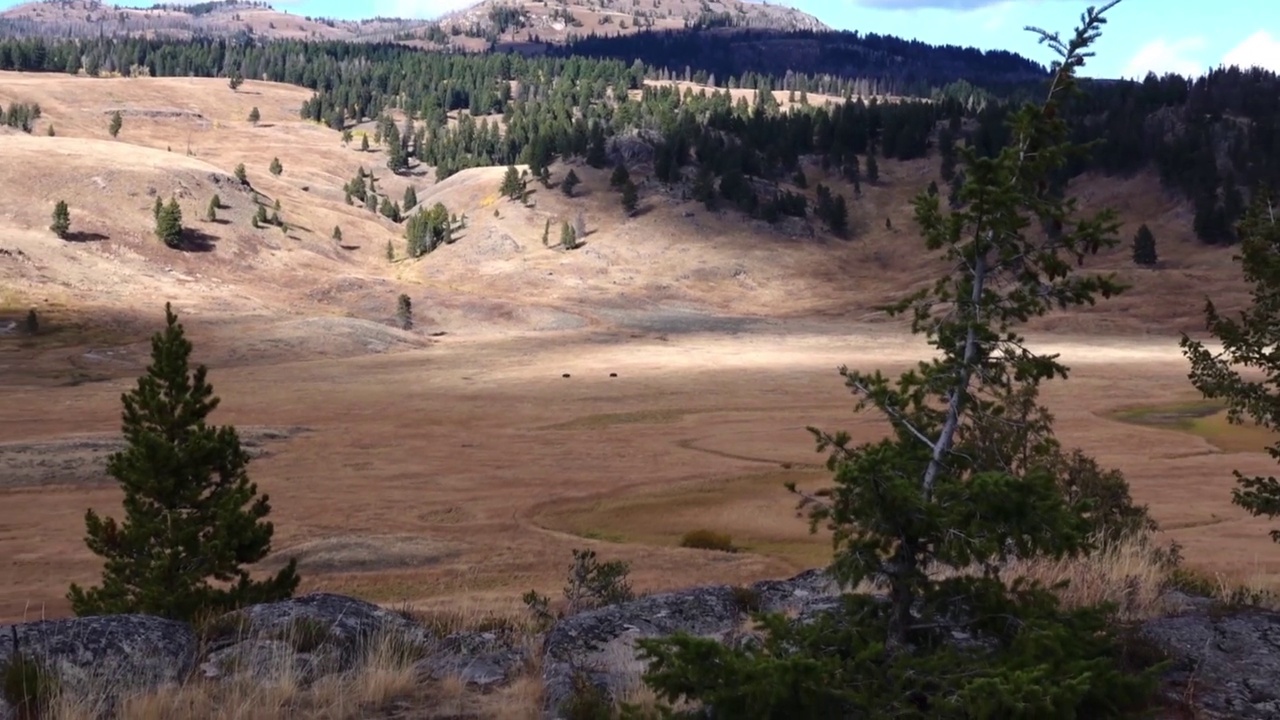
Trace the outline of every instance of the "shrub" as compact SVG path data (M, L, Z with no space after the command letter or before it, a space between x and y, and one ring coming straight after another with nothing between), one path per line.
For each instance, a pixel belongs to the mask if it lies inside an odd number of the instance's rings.
M738 550L733 546L730 535L704 529L700 529L687 532L681 537L680 547L733 553Z
M14 652L4 670L3 685L3 697L13 710L13 717L19 720L34 720L43 716L58 691L57 676L43 663L23 652Z

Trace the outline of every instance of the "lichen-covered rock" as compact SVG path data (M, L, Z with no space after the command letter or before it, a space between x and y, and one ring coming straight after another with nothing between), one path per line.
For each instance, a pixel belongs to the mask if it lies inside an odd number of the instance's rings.
M209 653L199 665L200 674L207 679L226 680L249 679L263 683L286 682L306 685L327 674L337 672L341 665L339 652L331 646L321 646L310 652L299 651L294 645L282 640L251 639Z
M421 673L433 680L456 677L468 685L483 688L496 687L507 683L529 660L527 652L517 645L517 639L513 633L497 631L455 633L444 638L433 648L431 654L416 666Z
M838 605L838 589L833 579L823 570L810 570L787 580L763 581L746 588L710 586L648 596L630 602L582 613L560 621L545 637L543 660L546 708L553 715L573 691L574 675L583 674L592 684L617 698L639 683L645 665L636 656L636 639L669 636L679 632L727 641L737 641L738 631L750 612L793 612L802 617L831 610Z
M398 614L362 600L330 593L314 593L283 601L256 605L230 613L214 623L237 629L237 640L276 640L286 643L299 653L318 653L322 649L335 652L337 659L335 671L347 670L372 643L392 641L405 648L426 651L432 641L430 633L422 626Z
M193 670L197 657L197 638L191 627L180 622L144 615L114 615L85 617L33 622L11 626L0 626L0 669L7 667L13 655L13 641L15 630L20 652L37 660L55 674L60 687L65 692L77 695L93 694L108 697L120 692L161 686L184 680ZM8 717L9 710L0 698L0 717Z
M1175 663L1165 677L1164 694L1176 703L1190 697L1198 712L1196 717L1211 720L1273 720L1280 717L1280 613L1250 608L1246 609L1199 610L1179 615L1148 620L1142 627L1143 634L1171 655Z

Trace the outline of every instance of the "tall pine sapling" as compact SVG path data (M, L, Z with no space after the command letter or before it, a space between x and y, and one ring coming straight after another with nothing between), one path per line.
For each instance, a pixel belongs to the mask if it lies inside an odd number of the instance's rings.
M118 110L113 113L109 122L108 132L115 139L122 127L123 122L121 113Z
M100 517L92 508L86 512L86 542L93 553L105 559L101 586L85 588L72 584L67 595L77 616L136 612L187 621L203 614L224 612L251 604L289 598L299 582L294 560L269 578L253 581L245 567L261 560L269 554L274 526L264 518L271 512L267 495L260 495L245 471L249 460L233 427L207 425L207 417L220 405L202 365L190 370L191 345L170 306L166 304L166 328L152 337L151 363L133 391L122 396L124 449L109 456L106 471L119 482L124 493L124 521Z
M249 122L256 126L259 122L261 118L260 112L257 106L254 106L249 113L247 118Z
M169 202L162 207L157 215L155 232L157 237L168 247L176 249L181 246L183 230L181 209L175 198L171 198Z
M1044 102L1026 106L1012 116L1012 141L994 157L984 159L968 148L959 151L968 176L957 209L943 213L939 195L921 191L913 203L927 250L940 251L951 266L934 285L884 309L895 315L910 314L912 333L924 335L936 356L897 378L840 368L859 410L875 408L893 428L889 439L853 446L849 435L810 428L834 475L834 487L817 493L797 492L814 528L830 528L835 556L829 571L844 589L867 583L886 594L847 593L841 609L808 625L793 624L781 615L764 616L764 641L742 649L687 635L638 642L650 663L645 679L666 700L686 699L709 704L725 717L1118 717L1143 706L1155 688L1155 669L1120 667L1119 639L1109 626L1109 606L1063 610L1050 590L1024 578L1003 576L1011 559L1066 558L1091 549L1091 499L1069 499L1067 470L1048 460L1054 448L1051 418L1035 401L1040 383L1068 373L1056 357L1033 353L1014 327L1031 318L1115 295L1123 289L1109 276L1080 276L1073 271L1084 258L1117 243L1118 226L1110 210L1085 218L1047 182L1082 148L1070 142L1061 107L1075 91L1075 74L1116 0L1089 10L1069 41L1030 27L1059 54Z
M407 330L411 330L413 326L413 320L412 305L410 297L406 294L402 294L398 296L396 316L397 316L397 321L402 329Z
M278 176L282 174L283 168L279 158L274 156L269 166L269 172L273 175Z
M1212 352L1202 343L1183 335L1180 345L1191 366L1189 377L1193 384L1206 398L1226 401L1229 423L1241 424L1246 416L1258 425L1273 431L1280 427L1280 360L1275 350L1280 342L1280 329L1275 320L1280 313L1280 208L1267 192L1259 191L1238 229L1241 241L1240 254L1235 258L1241 262L1245 279L1251 286L1251 304L1235 318L1222 314L1211 300L1206 300L1205 311L1207 331L1223 345L1220 352ZM1273 476L1248 476L1234 469L1237 487L1233 489L1233 502L1256 516L1275 517L1280 514L1280 480ZM1280 462L1280 444L1280 440L1266 449L1273 460ZM1273 541L1280 542L1280 529L1269 532Z
M1157 264L1158 259L1155 237L1146 224L1141 224L1134 237L1132 250L1134 263L1146 267L1151 267Z
M58 238L63 239L67 237L70 226L70 219L69 210L67 204L64 200L58 200L52 214L52 221L50 229Z
M564 195L569 197L573 197L574 188L581 182L574 169L570 169L561 183L560 187Z

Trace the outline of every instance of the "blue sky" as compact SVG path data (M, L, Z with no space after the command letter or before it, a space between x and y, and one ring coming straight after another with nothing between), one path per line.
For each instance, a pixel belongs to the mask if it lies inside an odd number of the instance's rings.
M1108 14L1111 20L1094 49L1098 55L1085 67L1084 75L1107 77L1143 77L1147 71L1199 74L1219 65L1258 65L1280 73L1280 0L1124 0ZM835 0L788 0L789 4L814 15L832 27L897 35L931 42L1013 50L1044 64L1054 59L1052 53L1021 28L1029 24L1066 34L1077 24L1080 14L1089 4L1102 5L1102 0ZM407 17L432 17L471 4L470 0L272 0L278 9L300 14L350 18L380 14ZM21 0L0 0L1 9ZM121 4L148 5L141 0Z

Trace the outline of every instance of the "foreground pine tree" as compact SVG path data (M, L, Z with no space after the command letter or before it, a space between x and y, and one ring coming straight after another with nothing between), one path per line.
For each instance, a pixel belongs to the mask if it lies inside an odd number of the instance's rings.
M1280 209L1268 193L1260 191L1238 229L1241 242L1240 259L1246 281L1252 285L1252 303L1236 319L1223 315L1210 299L1205 303L1206 328L1222 345L1222 351L1214 354L1201 343L1183 335L1181 346L1191 365L1190 380L1206 398L1226 400L1229 422L1239 425L1246 416L1254 422L1273 431L1280 428L1280 361L1275 349L1280 345L1280 327L1275 320L1280 314ZM1234 474L1238 487L1233 490L1233 501L1254 515L1273 518L1280 514L1280 481L1274 477L1246 476L1237 470ZM1266 449L1272 458L1280 462L1280 441ZM1271 539L1280 543L1280 530L1271 530Z
M52 221L50 229L58 238L63 239L67 237L70 227L70 219L69 210L67 204L64 200L58 200L52 214Z
M166 303L166 328L152 337L152 361L132 392L123 395L123 434L128 447L108 457L107 473L118 480L124 492L124 521L101 517L92 508L86 512L87 546L106 561L101 586L86 589L73 584L67 594L78 616L125 613L142 613L183 620L257 603L290 598L300 581L293 561L278 573L261 581L251 580L245 567L264 558L270 550L273 527L266 519L271 506L246 475L247 456L233 427L206 425L206 418L220 403L206 379L206 367L188 368L192 347L170 306Z
M1100 513L1099 499L1078 488L1102 486L1128 500L1122 480L1076 477L1074 473L1102 475L1096 464L1064 458L1052 434L1051 416L1036 401L1039 384L1068 373L1057 357L1035 354L1014 328L1030 318L1111 296L1122 289L1108 276L1079 276L1074 269L1085 257L1119 242L1112 212L1083 218L1050 182L1075 151L1062 118L1080 67L1115 1L1085 13L1080 28L1069 41L1035 30L1059 55L1044 103L1027 105L1013 116L1010 143L997 156L983 159L968 147L960 151L968 177L955 210L943 212L939 195L921 192L914 205L927 250L941 251L952 267L932 286L886 309L912 317L912 331L927 338L935 356L893 381L882 374L840 369L859 407L876 409L894 430L890 438L853 447L847 434L812 430L834 473L834 488L801 496L815 529L824 524L832 533L835 556L830 572L846 590L869 582L878 593L847 592L841 610L800 625L781 615L763 616L763 641L734 647L687 635L638 642L650 664L645 681L667 701L689 700L713 707L715 716L746 720L872 718L1121 718L1145 706L1155 687L1155 668L1128 665L1110 606L1064 610L1051 590L1005 573L1011 559L1059 559L1088 552L1113 517L1129 518L1133 512Z

